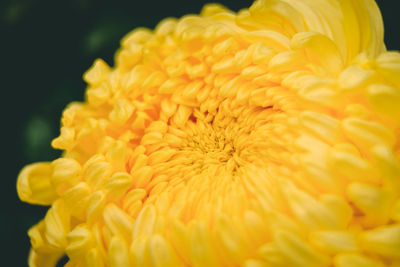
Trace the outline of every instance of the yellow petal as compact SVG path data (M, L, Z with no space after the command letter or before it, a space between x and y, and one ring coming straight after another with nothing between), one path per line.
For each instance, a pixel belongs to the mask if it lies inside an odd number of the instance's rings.
M215 254L215 251L212 246L211 239L211 234L208 229L204 223L199 222L199 223L194 224L190 237L190 242L191 260L194 266L204 267L209 266L218 266L218 261Z
M60 136L54 139L51 144L53 148L60 149L70 150L75 144L75 131L73 128L64 126L65 127L61 127L60 133L61 132Z
M89 186L84 182L82 182L72 187L63 193L62 198L63 199L66 206L69 210L74 216L81 217L83 212L86 210L91 192L91 190Z
M50 205L56 200L57 196L56 192L52 185L51 181L53 169L50 162L42 162L40 163L35 163L27 166L22 169L18 177L17 186L17 191L20 199L26 202L34 204L46 205Z
M121 125L125 123L130 117L134 111L134 107L130 102L125 99L119 99L115 104L113 109L109 115L110 121L111 121L116 124Z
M175 254L170 246L162 236L158 235L153 235L150 239L148 244L149 248L149 254L152 262L152 266L157 267L175 267L182 266L182 264L178 262Z
M60 158L52 162L53 171L51 181L56 189L58 194L62 194L69 186L74 185L82 178L80 177L81 171L81 166L76 160L67 158Z
M343 14L344 23L346 26L344 29L347 41L348 52L347 60L349 61L359 53L365 50L372 56L376 56L385 51L385 48L383 42L383 22L377 4L372 0L365 1L355 0L349 1L339 0Z
M154 229L156 217L156 210L154 206L152 205L146 205L142 210L138 216L137 220L136 220L133 232L133 238L136 239L141 236L147 236L151 235Z
M385 266L381 263L377 261L360 254L340 254L334 258L334 266L337 267L381 267Z
M93 239L91 231L85 226L78 226L75 228L70 232L69 232L67 236L68 244L66 251L67 254L70 258L79 256L79 255L87 252L93 245Z
M104 263L97 249L93 248L86 254L85 261L87 266L93 266L104 267Z
M396 122L400 121L400 109L398 108L400 104L400 89L380 84L375 84L368 87L369 100L372 106L379 112L388 117L392 119Z
M112 238L112 239L109 246L109 266L111 267L115 267L126 266L126 267L130 266L128 250L127 246L123 239L119 236L117 235Z
M133 181L133 177L127 173L121 172L117 172L106 182L104 186L104 190L107 194L107 199L110 201L116 201L120 199L132 185Z
M351 183L347 188L348 197L361 211L369 217L372 222L386 223L389 218L390 209L392 205L394 198L393 194L391 192L378 187L366 184L360 183Z
M62 255L62 253L54 253L56 254L44 253L36 252L35 250L31 249L29 253L28 264L31 267L51 267L55 266Z
M318 136L318 137L331 144L335 143L340 140L342 136L340 132L340 125L338 120L331 116L321 113L310 111L305 111L300 114L300 119L302 123L307 129L311 131Z
M338 75L343 68L343 64L341 56L335 44L328 37L324 35L311 32L303 32L297 34L292 38L291 43L291 47L294 49L304 49L307 59L316 64L320 65L329 73L335 76Z
M257 250L257 254L265 261L269 264L266 266L275 266L282 267L287 266L292 264L288 258L280 251L275 243L269 242L271 243L267 243L262 246Z
M94 63L92 67L83 75L84 80L89 84L93 85L97 85L105 79L107 74L109 73L109 68L107 64L102 60L101 59L97 59Z
M52 247L62 252L67 246L67 241L66 237L70 229L71 220L70 215L63 201L58 199L48 211L46 215L44 220L45 230L45 234L44 236L48 244Z
M376 61L377 67L378 72L380 73L397 88L399 88L400 86L400 80L399 76L400 70L400 53L397 51L388 51L390 52L383 53L377 57Z
M391 225L385 226L367 231L363 232L360 236L361 245L368 251L378 254L391 259L400 259L400 224L393 224Z
M294 235L290 233L281 231L275 234L276 243L279 250L282 252L283 256L289 258L291 263L294 264L291 266L328 266L330 263L329 258L320 254L312 249L309 245Z
M108 204L104 209L103 216L105 224L108 228L114 235L118 235L126 239L127 240L131 240L130 237L131 237L134 223L132 219L132 218L117 206L114 204Z
M356 65L351 65L341 72L338 79L338 83L341 88L345 90L353 90L362 87L366 86L370 81L371 80L374 73L373 71L369 70L365 70L360 67Z
M310 238L310 242L318 248L322 250L326 251L330 253L349 252L353 252L359 250L354 234L344 231L320 231L311 233Z
M389 147L384 145L378 144L373 147L371 151L375 162L382 176L383 183L386 189L393 190L396 194L400 194L400 180L397 178L400 177L400 162L398 158L394 153L394 151Z
M385 144L391 147L395 142L396 138L393 133L386 127L382 124L377 122L372 121L368 121L355 118L348 118L342 121L342 125L344 132L348 138L360 147L368 147L377 144Z
M251 6L249 10L251 15L257 22L261 23L266 27L276 26L272 28L274 28L277 30L283 30L291 35L304 30L304 24L300 15L293 7L286 3L282 1L272 1L258 0ZM279 25L281 27L276 27Z
M90 88L86 91L87 99L90 104L94 106L99 106L105 103L108 99L110 94L110 90L107 84L103 83L97 87L94 87Z

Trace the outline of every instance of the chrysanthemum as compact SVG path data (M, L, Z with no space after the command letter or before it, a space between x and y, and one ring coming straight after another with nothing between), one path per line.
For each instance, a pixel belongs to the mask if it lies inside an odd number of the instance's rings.
M217 4L206 5L200 14L163 20L154 30L136 29L123 38L112 69L100 59L83 76L88 85L85 103L71 103L63 113L61 133L52 143L53 147L64 151L63 156L51 162L34 163L24 168L19 175L17 187L21 201L51 206L44 219L29 230L32 247L29 259L30 266L53 266L64 253L70 258L67 266L289 266L324 266L347 267L400 266L400 53L386 51L383 41L383 28L380 12L374 0L257 0L250 8L234 13Z

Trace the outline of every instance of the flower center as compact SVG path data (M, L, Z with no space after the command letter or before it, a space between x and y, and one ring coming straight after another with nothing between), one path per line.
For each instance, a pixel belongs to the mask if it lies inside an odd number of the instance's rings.
M286 152L285 137L281 133L285 131L287 115L271 106L264 107L235 105L233 100L224 100L214 112L202 111L198 108L191 111L185 124L180 126L174 119L170 119L167 127L149 127L152 131L148 132L142 139L142 144L146 149L148 164L154 172L148 197L146 203L157 203L168 195L170 199L169 216L176 217L187 222L197 218L206 218L211 216L217 209L225 209L227 214L240 212L249 204L248 200L254 197L256 189L247 176L250 168L263 170L281 165L283 159L288 159L279 155ZM231 204L237 205L235 210L230 209ZM212 223L213 219L209 218L208 223ZM268 193L269 189L261 189Z

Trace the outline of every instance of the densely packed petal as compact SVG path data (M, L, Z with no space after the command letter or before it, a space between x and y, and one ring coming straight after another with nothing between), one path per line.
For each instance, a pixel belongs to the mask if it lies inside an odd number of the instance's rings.
M30 266L53 266L64 253L70 258L66 266L300 266L331 266L340 267L399 266L400 260L400 53L387 51L383 42L383 25L379 9L373 0L257 0L250 8L234 13L217 4L206 5L199 15L164 19L153 31L143 28L134 30L123 38L115 57L115 67L110 67L99 58L83 76L88 85L85 103L70 103L63 113L60 134L52 143L53 147L64 151L63 156L51 162L34 163L24 168L19 175L17 186L19 197L25 202L50 206L45 218L29 230L32 247L29 259Z

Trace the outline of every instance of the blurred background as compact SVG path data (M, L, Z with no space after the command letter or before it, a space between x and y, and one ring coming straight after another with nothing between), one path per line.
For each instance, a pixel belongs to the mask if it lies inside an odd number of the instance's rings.
M198 13L203 5L211 1L187 0L150 1L120 0L109 1L101 0L72 0L66 1L44 0L0 0L0 55L1 143L2 158L1 163L0 222L1 266L25 266L30 244L26 233L27 229L44 217L47 207L34 206L23 203L18 200L15 187L16 179L19 171L24 165L39 161L51 161L59 156L60 152L52 149L50 145L51 140L58 135L61 112L70 101L83 101L85 86L81 76L91 65L96 58L103 58L109 65L113 65L113 56L119 45L120 39L131 30L141 26L154 28L159 21L166 17L180 17L189 13ZM389 50L400 50L398 2L393 0L376 0L382 11L385 24L385 41ZM219 2L236 11L252 4L251 0L224 0Z

